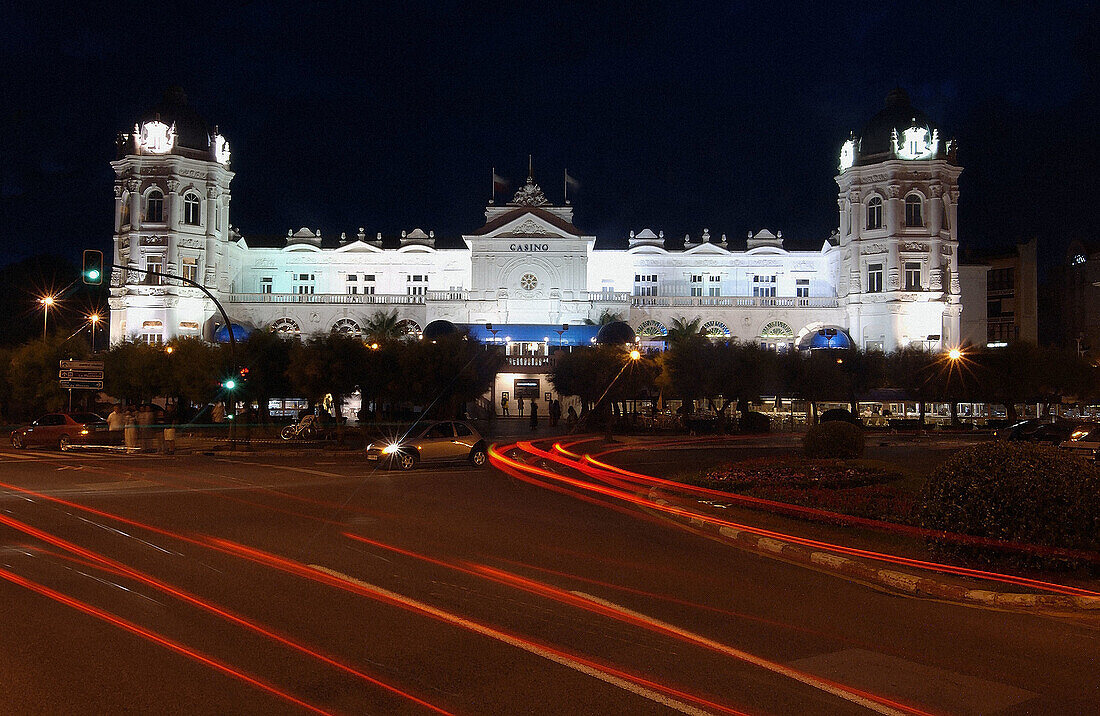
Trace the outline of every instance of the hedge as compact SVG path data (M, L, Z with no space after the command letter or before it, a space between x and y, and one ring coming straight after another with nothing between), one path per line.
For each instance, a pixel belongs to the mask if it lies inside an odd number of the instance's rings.
M862 456L865 444L864 431L858 426L845 422L833 421L819 424L811 427L803 437L803 454L809 458L816 458L853 459Z

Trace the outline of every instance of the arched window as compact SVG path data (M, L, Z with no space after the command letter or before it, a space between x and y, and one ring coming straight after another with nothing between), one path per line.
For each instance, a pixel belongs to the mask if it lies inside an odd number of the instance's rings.
M636 335L641 338L659 338L667 335L667 328L661 322L654 320L646 320L639 325L636 331Z
M351 318L342 318L335 323L332 328L332 332L341 334L352 337L360 337L362 334L362 330L359 324Z
M159 223L164 221L163 212L163 203L164 201L163 194L158 190L151 191L146 200L146 210L145 221L153 223Z
M922 200L920 196L915 194L909 194L905 200L905 227L919 227L923 226L922 209Z
M786 323L779 321L772 321L763 327L760 334L761 338L768 339L790 339L794 337L793 329Z
M200 225L200 198L195 193L189 192L184 196L184 223L191 225Z
M414 340L419 338L422 330L420 326L414 321L409 319L405 319L398 322L397 327L401 340Z
M883 216L883 203L882 198L878 196L874 196L869 201L867 207L867 229L878 229L882 228Z
M723 323L719 321L708 321L702 325L701 331L707 338L727 338L731 335L728 327Z
M271 331L278 334L295 337L300 336L301 330L297 322L292 319L283 317L277 320L269 327Z

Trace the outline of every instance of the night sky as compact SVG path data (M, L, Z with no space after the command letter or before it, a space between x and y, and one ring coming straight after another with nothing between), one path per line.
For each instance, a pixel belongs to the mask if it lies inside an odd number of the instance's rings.
M750 3L691 4L516 2L499 5L406 2L353 5L228 3L181 15L179 3L77 11L74 6L8 6L0 29L3 85L2 221L3 262L47 251L79 259L79 248L110 246L114 141L174 83L184 87L192 105L230 140L235 173L230 221L245 234L272 235L305 225L329 235L365 229L390 234L419 227L452 236L481 226L493 166L514 185L525 178L528 152L534 155L535 177L552 201L561 201L563 166L581 183L573 199L576 224L588 233L615 238L648 227L674 235L710 233L740 236L765 226L804 246L817 248L836 226L836 154L850 130L857 133L897 84L961 146L960 240L972 247L992 252L1037 234L1049 260L1070 237L1096 237L1094 183L1084 180L1097 163L1097 13L1093 3L949 3L812 4Z

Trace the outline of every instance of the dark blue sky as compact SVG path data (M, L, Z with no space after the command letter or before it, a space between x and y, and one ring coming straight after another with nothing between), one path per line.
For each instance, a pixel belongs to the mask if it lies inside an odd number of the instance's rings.
M1048 252L1071 236L1095 237L1090 169L1097 166L1097 15L1089 3L879 3L873 4L517 2L404 4L227 4L181 13L181 3L86 10L67 5L7 10L0 38L3 90L1 235L7 260L47 250L77 257L79 248L109 243L114 140L173 83L185 87L191 102L233 145L232 223L246 234L280 234L304 224L330 233L421 228L454 235L480 226L493 166L514 183L525 178L527 153L534 153L535 175L552 200L560 200L563 165L582 183L574 198L576 225L601 237L649 227L671 234L743 234L764 226L816 248L836 225L835 155L842 141L874 114L893 85L905 86L915 103L959 141L963 173L959 236L972 246L995 251L1031 234L1050 240Z

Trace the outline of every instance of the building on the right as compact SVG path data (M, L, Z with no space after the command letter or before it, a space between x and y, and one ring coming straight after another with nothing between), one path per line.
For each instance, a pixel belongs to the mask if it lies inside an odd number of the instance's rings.
M1049 278L1044 283L1044 319L1043 342L1076 350L1080 353L1100 351L1100 245L1079 239L1071 241L1062 260L1049 270Z

